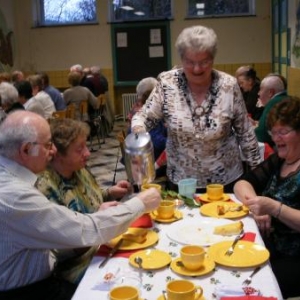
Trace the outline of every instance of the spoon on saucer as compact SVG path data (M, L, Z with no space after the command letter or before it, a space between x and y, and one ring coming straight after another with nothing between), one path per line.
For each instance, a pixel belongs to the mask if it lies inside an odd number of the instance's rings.
M142 263L143 261L141 257L138 256L134 258L134 262L138 265L141 270L142 268Z

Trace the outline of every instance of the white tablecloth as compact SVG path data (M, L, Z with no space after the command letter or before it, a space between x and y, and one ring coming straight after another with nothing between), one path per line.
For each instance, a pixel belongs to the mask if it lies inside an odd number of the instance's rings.
M254 268L244 268L224 267L217 265L214 271L206 275L198 277L188 277L179 275L173 272L168 266L158 270L151 271L147 270L140 273L138 270L130 266L127 258L114 258L110 259L104 268L97 268L103 257L96 256L91 263L72 300L94 300L107 299L108 290L109 288L107 284L103 284L103 276L109 270L116 271L125 274L125 280L131 277L134 279L141 278L141 282L140 289L142 298L146 300L155 300L159 298L164 290L168 281L181 278L193 281L197 285L203 286L204 292L204 296L206 300L214 299L213 294L217 285L232 285L241 286L242 282L247 278ZM267 297L274 296L279 300L283 299L275 277L269 264L265 263L262 268L253 278L251 286L261 291L262 295ZM168 252L172 257L172 259L179 257L179 252L182 244L170 240L167 234L170 224L154 223L154 227L159 231L159 242L151 248L162 250ZM249 216L242 218L246 232L256 232L256 237L255 242L259 244L263 244L262 240L254 220L250 214ZM203 220L198 208L191 209L186 206L180 209L185 219ZM230 198L234 199L232 194Z

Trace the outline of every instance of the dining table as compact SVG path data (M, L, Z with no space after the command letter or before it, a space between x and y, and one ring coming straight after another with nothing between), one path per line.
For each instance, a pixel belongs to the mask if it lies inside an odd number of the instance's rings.
M191 280L195 285L203 287L203 296L200 300L222 300L224 296L241 295L259 295L263 298L254 299L283 299L278 283L269 263L269 253L265 246L261 235L254 219L250 211L245 210L220 217L216 212L217 202L207 200L203 194L204 203L200 195L196 195L199 201L195 201L193 207L183 204L177 206L172 220L161 220L155 213L145 214L133 227L139 227L148 232L147 241L134 247L127 244L113 255L104 266L98 267L108 254L109 250L116 244L120 237L114 239L106 245L102 245L92 260L72 299L77 300L86 299L90 300L109 299L108 294L111 288L118 285L134 285L140 290L140 299L147 300L161 300L165 299L163 295L168 282L177 279ZM187 244L202 245L206 251L205 266L197 271L189 271L180 265L180 249ZM213 233L215 227L237 222L242 221L244 232L244 236L237 244L236 248L238 253L230 258L225 255L226 250L232 243L236 236L221 236ZM222 204L241 205L233 194L224 194ZM246 287L243 283L258 265L260 269L252 278L252 282ZM135 257L142 257L142 264L140 268ZM241 299L253 299L251 298L237 298Z

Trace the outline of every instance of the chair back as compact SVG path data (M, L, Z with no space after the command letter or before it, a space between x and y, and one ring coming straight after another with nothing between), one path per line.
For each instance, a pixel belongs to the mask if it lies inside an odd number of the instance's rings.
M76 119L75 118L75 105L72 103L68 105L66 109L66 118Z
M82 100L80 103L79 109L80 115L80 119L83 121L87 121L88 119L88 101L86 100Z
M52 113L52 117L56 119L59 118L59 119L66 118L67 111L65 110L59 110L61 111L56 111Z

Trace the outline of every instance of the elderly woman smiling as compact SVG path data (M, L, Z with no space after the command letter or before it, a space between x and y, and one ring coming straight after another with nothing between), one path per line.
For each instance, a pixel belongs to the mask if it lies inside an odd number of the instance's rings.
M265 234L265 243L271 253L270 261L274 272L278 280L282 292L285 299L291 297L300 296L300 290L299 280L300 274L300 98L288 97L278 103L270 110L267 121L269 132L274 142L278 152L272 155L255 169L248 173L239 181L235 184L234 189L235 195L250 208L262 233Z
M98 185L92 174L85 168L87 160L90 155L86 142L89 132L89 128L87 124L83 122L70 119L58 119L51 122L51 130L53 143L57 149L57 152L47 169L39 177L36 186L49 200L65 206L72 210L84 213L92 213L100 209L104 209L110 206L118 204L118 201L104 202L109 200L122 198L132 188L128 181L120 181L115 185L106 190L102 190ZM58 258L57 272L61 277L74 283L78 283L98 247L92 247L87 249L78 249L55 252Z
M134 115L132 121L132 132L150 131L162 119L168 129L166 146L167 158L167 164L168 188L176 190L179 180L189 177L197 178L197 187L204 189L208 183L224 183L226 192L232 192L233 183L244 173L240 153L241 148L248 164L252 167L256 166L260 161L258 145L252 126L249 121L244 101L235 77L213 69L213 64L217 50L217 36L213 30L202 26L193 26L183 30L178 37L176 43L176 48L182 63L182 68L175 68L161 74L158 79L158 83L141 110Z

